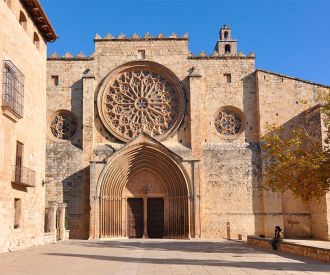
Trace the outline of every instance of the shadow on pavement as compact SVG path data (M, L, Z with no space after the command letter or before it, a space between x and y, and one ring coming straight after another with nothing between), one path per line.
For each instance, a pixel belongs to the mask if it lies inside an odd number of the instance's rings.
M214 254L212 259L167 258L130 257L111 255L95 255L83 253L82 254L72 253L46 253L43 255L78 258L85 258L106 261L134 263L146 263L166 265L188 265L211 266L246 268L251 268L261 270L307 271L314 271L312 272L323 271L330 272L330 266L325 263L314 261L306 258L279 252L271 254L271 251L267 251L251 247L241 242L227 241L214 242L210 241L181 241L149 240L133 241L135 240L105 241L67 241L62 244L72 246L89 247L105 249L145 250L151 250L196 253L227 254L226 257L232 257L233 261L219 259L214 259ZM262 258L265 253L272 255L276 258L274 261L267 261L268 256L263 262ZM281 257L285 259L295 260L297 262L289 262L281 261ZM257 261L251 261L252 256ZM250 259L246 261L243 260L248 258ZM116 250L112 251L116 254Z
M130 263L147 263L169 265L187 265L210 266L230 267L243 268L250 268L264 270L273 270L296 271L311 271L315 272L320 271L330 271L330 266L323 265L321 266L313 264L299 262L295 263L281 262L268 262L264 261L248 262L235 261L215 260L206 260L188 259L168 258L164 259L156 258L144 258L122 257L113 256L95 255L78 254L62 253L47 253L44 255L57 256L74 257L78 257L98 260L111 261Z

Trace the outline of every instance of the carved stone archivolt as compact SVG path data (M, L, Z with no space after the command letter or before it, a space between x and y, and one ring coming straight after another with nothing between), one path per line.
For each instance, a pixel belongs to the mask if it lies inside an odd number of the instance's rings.
M134 62L116 70L108 76L107 80L105 85L101 87L98 99L98 108L101 119L105 126L114 136L123 141L127 141L131 140L143 132L159 140L163 139L176 129L182 120L184 115L185 105L183 93L181 85L177 78L169 70L162 66L151 62Z
M214 116L214 125L218 133L224 137L228 138L232 138L236 136L241 133L244 129L245 120L243 112L239 109L235 107L231 106L224 106L219 109Z
M164 220L164 238L187 238L189 234L190 214L189 208L192 202L190 200L192 191L189 187L188 180L182 166L178 161L183 160L157 141L152 140L149 136L142 134L132 141L129 145L125 146L107 159L107 163L104 167L99 177L95 192L97 200L97 204L93 206L91 213L95 213L94 225L95 234L93 237L101 238L118 237L123 237L127 236L127 211L126 207L128 191L127 188L134 186L135 190L140 190L139 194L133 194L138 197L142 196L151 197L155 195L160 196L164 196L165 211ZM151 172L160 182L156 183L154 181L148 182L148 176ZM137 184L139 179L138 176L143 178L142 184L140 189ZM162 184L161 189L158 184ZM158 193L155 191L159 188Z
M57 110L53 115L50 120L49 131L53 137L59 140L69 140L72 138L76 131L77 127L77 122L75 117L70 111L64 110Z

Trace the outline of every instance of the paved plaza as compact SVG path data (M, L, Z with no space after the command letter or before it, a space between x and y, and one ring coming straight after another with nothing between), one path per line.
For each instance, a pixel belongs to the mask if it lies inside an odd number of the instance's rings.
M0 254L0 274L44 274L49 275L82 274L155 274L159 275L164 274L330 274L330 265L279 252L275 254L249 246L241 242L224 240L220 241L185 240L157 240L125 239L123 240L101 240L93 241L71 240L15 252Z

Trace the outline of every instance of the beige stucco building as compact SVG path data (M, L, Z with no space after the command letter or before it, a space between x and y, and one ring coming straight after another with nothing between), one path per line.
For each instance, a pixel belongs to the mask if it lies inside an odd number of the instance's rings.
M266 122L296 127L303 123L322 138L320 110L317 106L316 94L328 90L326 86L283 75L256 69L254 52L247 55L237 51L237 40L232 38L231 29L227 26L222 26L213 54L209 56L202 52L199 56L193 56L189 51L187 34L179 38L175 33L166 38L163 34L153 37L149 34L140 37L134 33L130 38L122 34L114 38L110 33L104 37L94 36L95 51L89 58L81 54L74 56L68 53L62 57L52 53L47 63L47 114L48 122L46 182L46 201L66 202L68 206L68 220L71 238L146 237L185 238L224 238L230 234L232 238L254 234L272 236L275 224L284 227L286 237L310 237L329 239L329 202L327 197L318 202L304 203L289 193L276 194L260 189L264 167L259 136L264 133ZM312 108L306 111L305 99Z
M0 252L14 250L44 243L45 188L44 183L45 176L46 124L46 49L46 43L56 39L56 35L43 10L38 1L18 0L0 0L0 53L1 71L0 75L1 89L0 139Z

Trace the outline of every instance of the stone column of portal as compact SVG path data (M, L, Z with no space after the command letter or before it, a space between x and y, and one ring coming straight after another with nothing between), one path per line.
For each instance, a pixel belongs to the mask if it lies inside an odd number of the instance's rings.
M144 227L143 238L148 238L147 227L147 202L148 198L147 197L143 197L143 208L144 216L143 214L144 223Z
M195 219L195 236L196 238L200 238L201 237L201 233L200 214L200 193L199 174L199 161L194 161L193 164L193 173L194 177L193 181L194 185L194 198L193 202L195 211L194 221Z
M67 204L65 203L60 203L58 204L59 212L59 238L60 240L64 240L65 238L65 230L66 232L65 223L66 210Z
M89 239L93 239L98 237L99 235L99 221L98 217L99 209L99 198L96 193L97 182L96 175L96 162L91 160L90 165L90 213L89 234Z
M53 234L53 242L56 242L56 216L57 206L57 202L53 201L51 201L48 203L49 205L47 213L47 227L46 231L48 232L52 232Z
M83 85L83 123L82 138L83 158L82 162L83 172L83 177L84 195L89 191L90 187L90 162L92 158L93 154L94 140L93 128L94 124L94 82L95 78L93 74L89 71L82 76ZM95 196L92 198L90 198L91 206L90 204L89 222L91 228L94 220L93 214L95 203ZM92 234L96 231L89 228L88 234L89 238L93 238ZM92 194L93 192L88 192Z
M202 76L196 68L192 68L191 72L189 75L190 103L190 108L191 124L190 129L191 143L192 155L193 159L199 161L202 156L202 129L202 120L201 116L202 98L203 88ZM194 207L191 211L190 221L194 222L194 227L191 223L189 226L190 228L194 228L195 232L190 232L191 235L197 237L201 237L200 214L200 171L198 162L191 162L193 175L192 176L192 181L194 193L189 200L193 199L193 203L188 203Z

